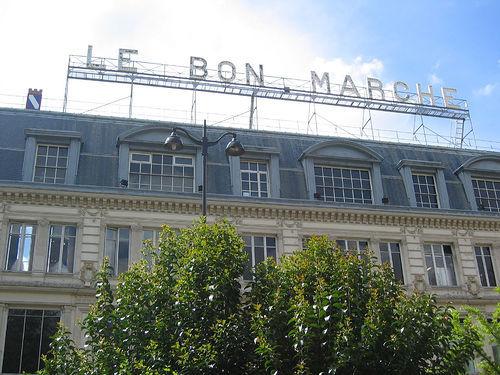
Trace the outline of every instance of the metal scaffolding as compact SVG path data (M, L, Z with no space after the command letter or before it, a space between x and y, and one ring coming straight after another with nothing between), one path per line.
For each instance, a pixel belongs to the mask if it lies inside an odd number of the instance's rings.
M92 58L90 63L86 56L78 56L72 55L69 59L67 75L67 79L74 79L168 88L244 96L251 98L263 98L355 108L445 118L464 121L470 117L465 100L454 99L454 104L461 108L445 108L442 97L434 96L435 105L420 104L416 102L417 94L409 94L409 100L405 102L399 101L394 97L394 93L388 90L384 91L385 100L363 97L340 95L340 85L332 85L331 93L315 92L311 91L309 81L279 77L267 76L262 85L249 84L244 74L240 73L236 74L234 79L230 82L219 79L217 71L207 69L207 76L203 79L191 77L189 67L133 61L125 68L119 65L117 59L105 58ZM65 100L63 110L67 108L67 87L66 85ZM362 93L366 92L366 88L359 88ZM132 89L130 99L132 103Z

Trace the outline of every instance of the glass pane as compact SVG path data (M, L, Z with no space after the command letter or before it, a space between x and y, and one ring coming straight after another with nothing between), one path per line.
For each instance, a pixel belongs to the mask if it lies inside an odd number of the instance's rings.
M21 353L23 334L24 316L11 316L11 310L9 310L9 315L7 319L7 326L5 339L5 343L2 372L5 373L20 373L19 364L20 366Z
M485 256L485 260L487 273L489 284L490 287L496 286L496 284L493 266L491 257L489 256Z
M41 347L40 356L47 354L50 348L51 337L56 333L57 329L57 325L59 321L59 317L45 317L43 321L43 326L41 342ZM44 366L43 360L39 359L39 369L42 369Z
M393 268L396 279L404 283L403 273L402 268L402 264L401 260L400 253L392 253L392 260Z
M59 237L54 237L49 240L49 257L48 272L59 272L60 266L60 254L61 238Z
M476 256L476 259L478 267L481 283L482 286L488 286L488 283L486 278L486 274L483 263L482 256Z
M456 279L454 269L453 259L452 255L445 255L446 265L448 277L447 278L447 284L445 285L456 285Z
M19 247L20 247L20 236L16 234L12 234L11 236L10 234L9 245L9 251L7 263L7 270L16 270L19 268L19 264L17 263Z
M76 236L76 226L74 226L68 225L70 226L65 226L65 236Z
M426 244L424 246L424 250L425 254L432 254L432 250L430 245Z
M266 237L266 245L269 247L275 247L276 245L276 239L273 237Z
M180 157L176 157L175 159L175 163L177 164L188 165L192 165L192 159L190 158Z
M129 250L129 230L123 227L120 231L120 235L118 253L118 273L126 272L128 268Z
M65 239L63 248L61 272L65 272L72 273L73 271L74 258L75 244L75 238L73 237L69 237Z
M153 240L153 236L154 234L153 230L144 230L143 233L143 241L150 240L152 241Z
M34 236L27 235L24 240L22 258L21 271L28 271L30 270L31 258L32 251L34 244Z
M38 154L41 155L46 155L47 153L47 148L48 150L47 146L38 146Z
M380 250L381 260L382 263L386 263L386 262L390 264L389 252L388 245L387 243L380 243L379 246Z
M264 238L260 236L255 236L254 239L254 246L258 246L263 247L264 245Z
M431 285L437 285L436 275L435 272L432 256L430 255L426 255L425 257L426 261L427 273L428 273L429 283Z
M116 252L117 241L116 239L117 233L117 229L108 228L107 231L107 237L105 245L105 256L109 258L109 262L111 269L113 273L115 272Z
M254 248L255 258L255 265L256 265L261 262L265 259L264 254L264 247L259 246L255 246Z
M50 146L48 148L48 155L51 156L57 156L58 152L58 147Z
M276 260L276 249L274 247L270 248L268 246L267 251L267 257L271 257Z
M132 153L132 160L137 161L144 161L149 162L149 156L148 154L144 154Z
M38 362L40 355L40 348L42 317L27 316L26 319L26 323L23 344L23 350L21 364L21 370L26 372L33 373L38 370Z

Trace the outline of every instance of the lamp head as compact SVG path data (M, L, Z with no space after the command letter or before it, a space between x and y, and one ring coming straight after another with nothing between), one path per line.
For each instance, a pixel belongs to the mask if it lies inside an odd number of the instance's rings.
M174 130L165 141L165 146L169 151L173 151L173 152L181 150L183 148L183 144L181 139Z
M240 156L242 155L246 152L240 142L236 139L235 135L231 140L227 145L225 151L228 156Z

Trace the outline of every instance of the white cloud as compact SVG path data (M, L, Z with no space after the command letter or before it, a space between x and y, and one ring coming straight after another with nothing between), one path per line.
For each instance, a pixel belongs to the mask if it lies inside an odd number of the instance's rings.
M430 83L435 85L442 84L443 82L443 80L435 74L433 73L429 75L429 79Z
M491 95L495 88L496 88L496 84L489 83L484 86L474 91L474 94L478 96L487 96Z
M332 84L341 84L345 74L350 74L357 86L365 86L366 77L380 78L383 82L384 64L380 59L358 57L352 60L322 57L323 49L307 32L292 25L281 14L279 7L266 7L265 11L254 5L228 0L205 1L197 0L174 1L144 0L140 2L132 0L89 0L77 10L68 1L54 0L44 2L28 0L22 1L0 1L0 34L10 36L3 39L0 68L0 102L5 103L1 94L19 94L13 100L22 106L28 87L42 88L44 92L43 108L62 109L68 54L85 55L88 43L94 46L94 56L117 57L119 47L138 49L140 54L133 59L179 65L188 65L190 55L207 58L209 68L216 68L219 61L229 60L236 64L237 70L241 72L246 62L256 65L263 64L265 75L294 77L309 80L311 71L329 72ZM276 130L304 129L309 119L309 127L314 133L317 120L319 130L334 135L337 128L332 123L346 127L353 126L352 131L359 135L359 128L369 117L368 111L336 107L258 99L258 125ZM134 117L157 117L189 121L193 92L136 86L134 90ZM69 84L69 107L80 112L129 96L130 87L126 85L103 84L72 80ZM226 95L197 93L197 122L205 118L211 123L249 110L250 99ZM373 113L374 128L398 127L406 120L403 116L384 113ZM128 114L128 99L89 113ZM223 124L228 126L248 124L248 113ZM329 56L341 55L330 50ZM315 111L320 116L310 119Z

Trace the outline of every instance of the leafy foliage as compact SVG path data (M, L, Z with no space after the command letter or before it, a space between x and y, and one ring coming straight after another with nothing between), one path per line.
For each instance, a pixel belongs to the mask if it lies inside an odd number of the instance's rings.
M305 250L283 259L279 265L269 260L259 267L249 296L252 308L252 327L256 335L257 349L261 360L269 373L283 374L462 374L468 360L473 357L478 341L478 335L472 328L470 320L460 323L458 314L448 307L439 307L432 296L424 294L415 294L408 296L400 284L395 280L389 266L377 266L368 255L346 254L334 249L334 244L325 237L310 239Z
M468 319L463 326L451 308L438 306L432 297L424 294L407 295L388 267L377 266L368 256L347 255L333 248L333 243L324 238L313 238L307 248L281 260L280 265L269 259L258 267L248 292L242 295L240 282L247 259L243 242L234 228L225 222L208 225L203 218L192 227L177 233L168 227L163 228L157 249L150 244L145 248L146 256L152 262L141 261L121 276L116 288L111 287L106 261L96 278L97 300L81 325L87 336L85 349L76 348L62 327L52 344L52 355L41 374L75 375L122 374L288 374L460 374L477 346L478 336Z
M498 303L490 319L489 319L476 308L468 308L471 317L475 322L479 332L482 338L482 342L489 345L500 347L500 303ZM483 346L480 346L477 351L477 354L480 360L481 374L495 374L500 375L500 364L488 355ZM496 288L498 292L500 292L500 288Z
M87 335L85 349L76 349L63 332L59 333L52 347L54 354L42 374L206 374L226 374L251 373L249 357L253 351L249 328L241 300L241 287L239 281L247 256L243 249L244 244L233 227L224 222L208 225L202 218L198 223L178 234L168 227L164 227L156 250L150 243L145 250L152 264L142 260L121 276L115 291L111 287L106 262L96 278L97 298L82 326ZM74 368L63 367L63 363L75 363ZM62 344L58 343L64 336L67 340Z

